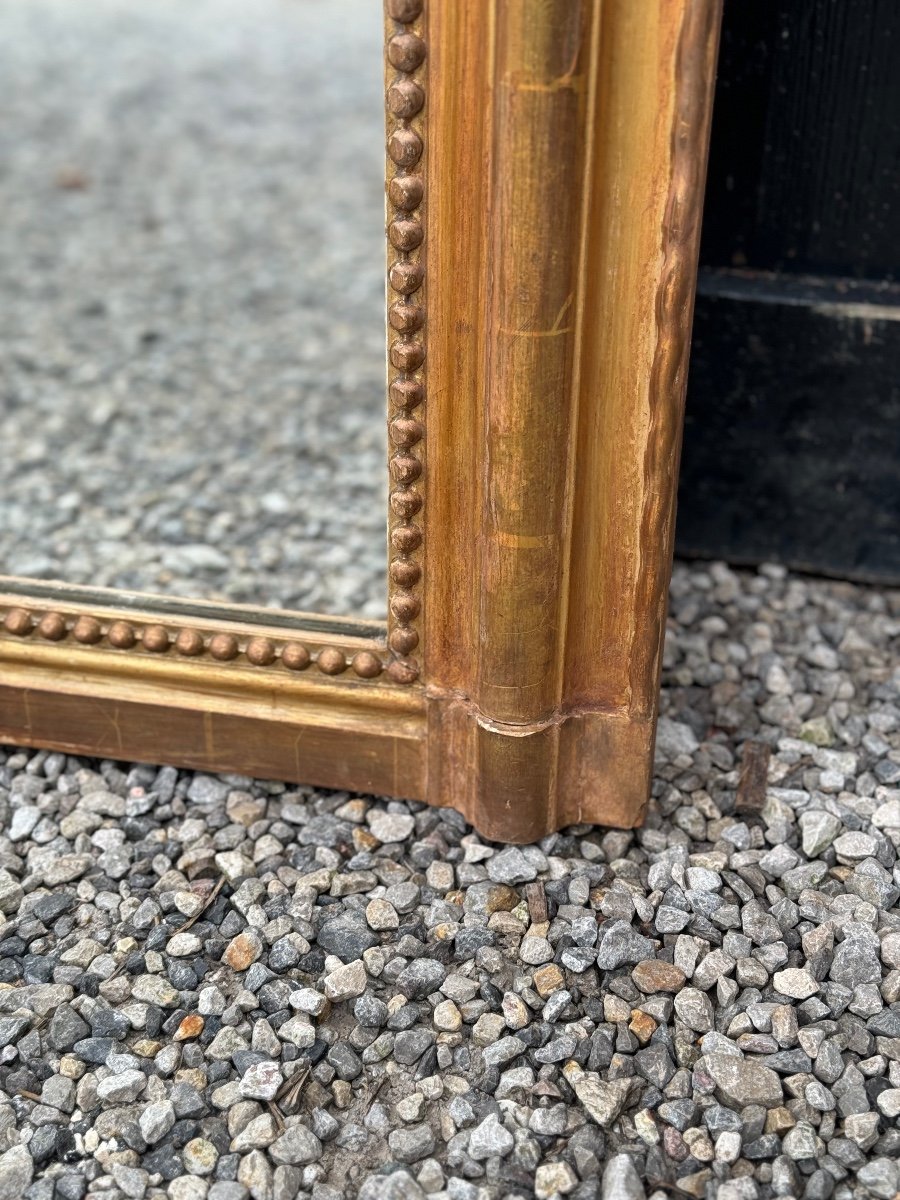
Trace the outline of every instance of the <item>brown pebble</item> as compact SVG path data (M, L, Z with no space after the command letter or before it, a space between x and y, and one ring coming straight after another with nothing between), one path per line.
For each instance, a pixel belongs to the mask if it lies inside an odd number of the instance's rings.
M531 1094L535 1096L547 1096L556 1099L562 1099L562 1094L558 1086L549 1080L543 1080L539 1079L531 1089Z
M190 1014L182 1019L174 1035L174 1041L185 1041L198 1037L202 1032L205 1024L204 1017L198 1014Z
M528 906L530 919L533 924L540 924L548 921L549 917L547 900L543 882L539 880L525 885L525 896Z
M162 1043L154 1039L139 1039L131 1045L131 1051L138 1056L144 1058L153 1058L159 1051L162 1047ZM80 1078L80 1074L70 1074L62 1068L66 1057L65 1055L61 1061L60 1073L72 1078ZM83 1064L79 1064L82 1068L83 1074Z
M632 972L632 980L639 989L646 994L654 994L660 992L677 992L686 983L686 974L680 967L661 960L646 960L636 965Z
M794 1127L796 1121L790 1110L783 1106L779 1106L767 1112L765 1127L765 1133L782 1135Z
M552 963L538 968L535 972L533 978L533 985L541 998L546 998L564 985L564 974L558 965Z
M248 827L265 816L266 808L266 803L265 799L253 796L247 792L233 791L226 800L226 813L232 822Z
M355 849L359 852L371 851L382 844L373 836L369 830L360 826L352 828L352 839Z
M241 932L230 942L223 955L223 960L236 971L241 971L245 970L260 957L261 949L260 938L248 932Z
M509 912L520 903L520 897L515 888L504 884L500 884L491 889L486 900L486 911L490 914L502 911Z
M353 823L362 823L370 806L369 801L357 798L346 801L340 808L337 814L340 819L349 821Z
M633 1010L632 1017L629 1028L635 1035L642 1045L646 1045L657 1028L657 1023L650 1015L639 1010Z
M90 184L89 176L80 168L71 163L60 168L56 174L56 187L62 190L77 191L86 190Z
M764 806L767 794L768 772L771 753L771 745L761 741L748 740L743 744L741 770L735 802L735 812L741 814L758 815Z

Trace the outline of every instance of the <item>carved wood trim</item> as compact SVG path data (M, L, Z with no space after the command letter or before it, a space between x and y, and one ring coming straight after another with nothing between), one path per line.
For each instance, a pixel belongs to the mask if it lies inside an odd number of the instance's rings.
M353 639L258 628L243 622L236 628L231 622L197 622L185 619L162 619L158 612L126 613L66 603L38 603L15 596L0 596L0 641L30 642L66 650L73 647L124 654L177 659L186 663L208 661L279 670L297 677L302 673L320 674L334 678L345 674L365 681L380 677L385 667L383 652L366 638Z
M388 332L389 464L389 624L388 645L392 656L386 674L397 683L410 683L418 679L422 608L423 540L422 528L426 384L425 379L425 228L426 149L424 127L426 100L426 46L423 36L423 0L385 0L385 44L387 132Z

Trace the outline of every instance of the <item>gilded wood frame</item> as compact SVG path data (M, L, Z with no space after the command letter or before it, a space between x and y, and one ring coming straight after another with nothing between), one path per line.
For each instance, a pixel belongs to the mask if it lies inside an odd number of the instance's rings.
M389 471L389 609L388 624L279 613L0 578L0 739L76 753L283 779L453 805L490 838L525 842L572 822L637 825L649 795L682 413L721 0L386 0Z

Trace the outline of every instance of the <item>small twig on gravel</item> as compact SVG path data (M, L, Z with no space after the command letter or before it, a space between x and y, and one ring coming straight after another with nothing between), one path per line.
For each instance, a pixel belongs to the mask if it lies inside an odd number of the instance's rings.
M311 1074L311 1065L307 1064L301 1071L287 1080L277 1092L275 1098L275 1103L287 1110L296 1109L299 1105L303 1090Z
M746 740L743 747L741 771L735 805L735 812L750 815L760 813L765 804L771 748L769 744L761 741Z
M227 880L224 874L219 876L218 880L201 908L190 918L175 930L175 934L183 932L191 928L200 917L208 910L215 900Z
M387 1081L388 1077L385 1073L380 1079L374 1088L368 1100L366 1111L368 1113Z
M16 1094L26 1099L39 1103L44 1107L53 1109L55 1111L63 1113L68 1117L70 1115L66 1110L46 1099L42 1096L31 1091L22 1089L18 1090Z

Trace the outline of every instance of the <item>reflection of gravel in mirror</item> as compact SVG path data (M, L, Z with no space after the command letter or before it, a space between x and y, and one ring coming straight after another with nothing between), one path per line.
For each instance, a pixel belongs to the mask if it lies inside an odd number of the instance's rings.
M0 458L0 573L340 613L382 617L385 611L385 494L383 279L383 162L380 4L367 0L153 0L6 0L0 8L0 74L4 81L0 144L0 371L3 452Z

